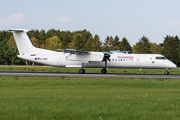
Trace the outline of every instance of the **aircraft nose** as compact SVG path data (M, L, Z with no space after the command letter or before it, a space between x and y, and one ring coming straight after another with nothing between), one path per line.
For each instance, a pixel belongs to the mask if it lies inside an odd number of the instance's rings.
M178 66L173 63L174 64L173 67L174 68L178 68L176 67Z
M176 68L178 66L173 63L173 62L169 61L169 68Z

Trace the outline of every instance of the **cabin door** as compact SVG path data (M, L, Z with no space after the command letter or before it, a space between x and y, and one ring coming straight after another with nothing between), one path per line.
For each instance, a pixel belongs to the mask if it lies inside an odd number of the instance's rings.
M136 62L136 66L140 66L140 58L138 57Z

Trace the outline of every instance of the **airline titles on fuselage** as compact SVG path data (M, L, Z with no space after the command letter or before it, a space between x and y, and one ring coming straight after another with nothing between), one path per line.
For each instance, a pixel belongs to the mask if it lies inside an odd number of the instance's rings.
M131 56L119 56L116 58L128 59L133 59L135 57Z

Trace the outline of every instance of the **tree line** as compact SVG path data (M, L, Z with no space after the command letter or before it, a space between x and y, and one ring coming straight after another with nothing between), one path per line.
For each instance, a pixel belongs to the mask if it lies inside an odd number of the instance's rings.
M177 65L179 65L180 61L180 41L178 37L179 36L169 36L167 35L164 39L163 43L159 44L153 43L152 44L146 36L141 37L137 43L131 47L128 41L125 37L120 40L120 39L117 35L113 38L112 36L107 36L105 40L100 40L100 38L97 33L93 36L89 31L85 30L76 31L72 32L68 31L63 31L52 29L51 29L46 32L45 30L30 30L32 31L27 33L32 42L35 47L38 47L51 50L62 49L66 49L66 48L79 50L86 51L101 51L106 52L114 50L126 51L130 51L133 53L148 54L161 54L173 62ZM32 64L32 62L27 61L17 58L18 52L18 50L12 33L8 31L0 31L0 64L3 65L15 65Z

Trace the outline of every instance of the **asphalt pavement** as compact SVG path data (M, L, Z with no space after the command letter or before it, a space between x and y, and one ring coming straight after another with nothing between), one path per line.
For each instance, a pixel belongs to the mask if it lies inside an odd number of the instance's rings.
M61 76L68 77L109 77L126 78L157 78L170 79L174 78L172 79L180 79L180 74L171 74L167 75L163 74L122 74L114 73L116 74L112 73L114 74L109 73L105 74L95 73L88 73L84 74L74 73L60 73L44 72L0 72L0 76L44 76L59 77L63 77Z

